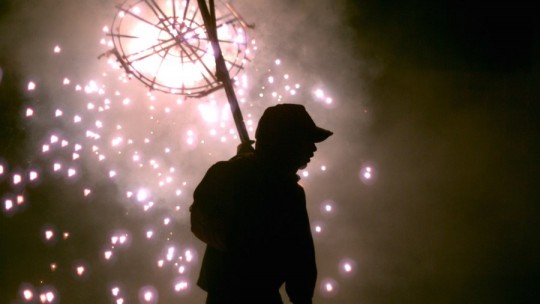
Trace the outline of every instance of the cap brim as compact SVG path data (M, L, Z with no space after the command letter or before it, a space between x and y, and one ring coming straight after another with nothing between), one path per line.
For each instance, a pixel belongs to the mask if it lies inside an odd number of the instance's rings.
M325 140L333 134L331 131L318 127L317 126L312 135L312 140L316 143L321 142Z

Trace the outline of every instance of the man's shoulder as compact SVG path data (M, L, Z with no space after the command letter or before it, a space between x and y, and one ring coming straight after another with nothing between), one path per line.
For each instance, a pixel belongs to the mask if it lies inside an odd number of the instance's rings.
M211 166L208 172L210 174L226 175L231 176L235 176L248 174L255 171L257 167L257 163L255 159L252 155L244 155L240 156L236 156L228 160L220 161Z

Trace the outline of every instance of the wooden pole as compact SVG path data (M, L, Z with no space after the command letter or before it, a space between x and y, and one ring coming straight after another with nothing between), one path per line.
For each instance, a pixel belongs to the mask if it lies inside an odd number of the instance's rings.
M205 26L208 37L211 43L215 58L216 66L216 76L222 83L225 90L226 94L239 135L242 145L251 146L252 141L250 139L242 115L236 96L230 76L218 41L214 0L210 0L210 10L205 0L198 0L198 3Z

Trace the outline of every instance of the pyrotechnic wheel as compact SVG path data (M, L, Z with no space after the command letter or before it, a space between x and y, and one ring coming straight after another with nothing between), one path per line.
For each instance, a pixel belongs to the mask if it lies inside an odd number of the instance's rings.
M212 49L197 2L187 0L183 1L173 0L162 1L154 0L128 0L119 6L111 27L111 33L115 55L126 72L141 81L152 90L194 97L204 96L220 88L221 84L215 76L215 60ZM245 26L229 3L218 0L215 6L217 30L223 56L231 77L236 76L248 59L248 46Z

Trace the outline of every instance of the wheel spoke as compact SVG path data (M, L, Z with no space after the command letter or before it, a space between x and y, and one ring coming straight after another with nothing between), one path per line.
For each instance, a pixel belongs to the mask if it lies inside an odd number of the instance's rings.
M154 14L160 21L160 23L167 24L170 26L164 26L164 28L163 28L167 33L173 37L176 35L170 31L170 28L175 28L176 19L171 24L170 18L166 15L158 4L153 0L145 0L145 2L150 9L151 9Z
M161 69L161 67L170 50L170 48L168 48L165 52L164 57L163 55L156 71L152 80L152 89L155 86L156 80L159 73Z
M145 49L135 53L129 54L123 56L130 64L134 62L143 60L162 51L164 51L168 50L176 45L176 43L173 43L167 46L163 47L165 43L161 43ZM155 50L156 46L161 46L161 49L157 50ZM146 53L139 57L133 57L136 56L143 54L141 53ZM168 41L172 41L174 39L172 39Z
M187 20L188 18L187 19L187 14L189 6L190 0L187 0L186 3L183 14L182 19L183 20Z
M107 35L112 37L123 38L128 38L139 39L142 37L137 36L124 34L114 33L108 33Z
M127 14L139 20L156 28L160 30L166 30L166 29L143 18L135 14L128 10L121 7L117 7L118 9Z

